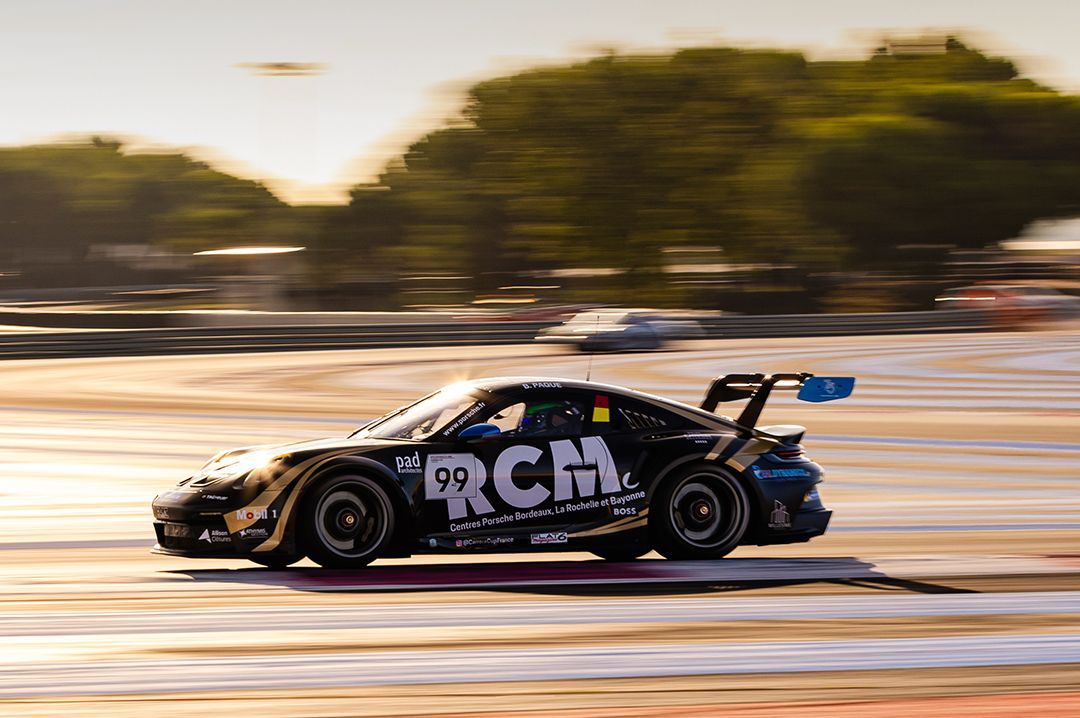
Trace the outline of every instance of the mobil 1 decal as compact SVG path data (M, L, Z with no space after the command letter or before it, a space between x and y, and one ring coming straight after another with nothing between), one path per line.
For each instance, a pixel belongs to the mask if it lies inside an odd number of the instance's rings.
M436 454L428 457L424 475L426 501L446 501L449 530L455 532L538 523L568 523L615 514L621 516L636 515L644 504L645 494L627 472L620 477L613 457L606 443L599 436L508 446L489 456L487 465L471 454Z

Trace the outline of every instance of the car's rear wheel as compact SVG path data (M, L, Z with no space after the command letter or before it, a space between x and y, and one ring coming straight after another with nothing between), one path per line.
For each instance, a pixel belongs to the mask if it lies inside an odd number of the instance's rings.
M394 514L391 500L387 493L377 481L365 476L338 476L320 485L307 497L300 520L301 540L308 556L322 566L344 568L364 566L379 557L390 543L394 528Z
M750 517L750 503L745 489L733 476L709 466L695 466L668 480L661 486L652 502L650 525L657 551L668 559L713 559L723 557L737 547L747 530Z

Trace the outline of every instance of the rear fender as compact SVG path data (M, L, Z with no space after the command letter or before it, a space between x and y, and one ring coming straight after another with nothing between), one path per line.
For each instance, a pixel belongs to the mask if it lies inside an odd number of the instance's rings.
M694 463L707 463L716 469L733 477L742 485L750 501L751 522L747 535L752 534L759 523L762 515L765 498L758 482L732 467L720 461L711 461L706 458L707 454L694 454L682 456L670 462L657 472L654 479L648 488L647 499L650 506L654 495L661 485L680 469Z

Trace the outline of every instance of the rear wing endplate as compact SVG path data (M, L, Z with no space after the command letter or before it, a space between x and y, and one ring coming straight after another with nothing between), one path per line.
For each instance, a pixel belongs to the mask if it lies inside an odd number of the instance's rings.
M750 399L736 421L745 430L752 432L773 389L798 390L797 399L817 403L843 399L852 393L855 381L854 377L815 377L812 373L799 373L761 374L734 374L714 378L700 406L703 410L714 412L718 404L745 399Z

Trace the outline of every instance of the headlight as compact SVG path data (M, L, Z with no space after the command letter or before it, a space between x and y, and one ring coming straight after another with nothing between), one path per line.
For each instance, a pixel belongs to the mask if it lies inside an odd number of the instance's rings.
M254 452L247 454L243 454L231 460L227 459L222 463L216 465L212 462L195 476L193 484L198 485L233 478L241 478L255 469L263 466L270 460L272 455L260 452Z
M286 455L279 455L248 471L242 481L237 482L236 487L265 489L280 477L289 466L288 461L290 457Z

